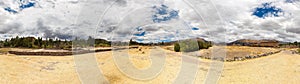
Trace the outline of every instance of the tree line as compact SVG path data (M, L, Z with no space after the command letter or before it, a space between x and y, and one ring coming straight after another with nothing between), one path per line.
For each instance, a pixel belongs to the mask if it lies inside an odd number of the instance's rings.
M38 49L42 48L47 49L64 49L68 50L75 46L76 47L107 47L111 46L111 42L107 41L103 39L95 39L90 36L89 37L88 39L80 39L77 37L73 40L68 40L64 39L63 41L59 39L55 39L49 38L43 39L40 37L37 38L33 37L22 37L16 36L16 37L9 39L3 40L5 41L0 41L0 48L33 48Z
M68 40L64 39L63 41L60 39L45 38L43 39L40 37L37 38L33 37L22 37L16 36L15 38L7 39L3 41L0 41L0 48L29 48L42 49L40 48L49 49L64 49L69 50L73 48L73 47L77 48L94 47L110 47L112 42L102 39L96 39L89 36L88 39L81 39L77 37L76 38L72 40ZM177 42L177 41L172 42L168 42L150 43L141 43L134 41L132 39L129 41L129 45L136 45L141 46L139 45L146 46L159 46L172 45L176 46L174 48L175 51L195 51L201 49L206 49L212 46L212 42L205 41L201 41L197 40L198 41L185 40Z
M279 44L280 47L289 48L300 48L300 42L294 41L296 42L292 42L284 43Z
M89 35L88 39L80 39L77 37L71 42L73 42L73 46L76 47L110 47L111 46L111 42L103 39L96 39L90 36Z
M9 48L7 47L12 48L39 48L56 49L68 49L72 47L72 43L71 41L67 41L67 40L62 41L59 39L54 39L48 38L44 40L40 37L36 38L32 37L22 37L16 36L15 38L7 39L3 41L0 41L0 47Z

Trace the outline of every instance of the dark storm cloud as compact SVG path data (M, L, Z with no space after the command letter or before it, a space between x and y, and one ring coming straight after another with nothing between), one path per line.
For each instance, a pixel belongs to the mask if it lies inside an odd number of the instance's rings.
M260 25L261 29L270 31L277 30L283 27L277 22L272 21L269 21L261 23L261 27Z
M113 25L106 28L106 33L110 33L114 31L117 27Z
M116 0L116 3L120 6L126 6L127 5L127 1L125 0Z
M284 39L288 39L295 38L293 39L298 38L292 33L287 32L277 31L273 32L277 34L278 34L278 38Z
M68 31L72 30L69 28L62 28L64 29L59 28L56 30L51 30L51 29L50 27L45 25L43 21L44 20L39 19L37 22L37 28L39 32L39 33L43 33L44 34L43 37L46 38L54 38L56 37L62 39L70 39L74 36L69 32ZM69 33L64 33L64 32L68 32Z
M261 34L257 33L255 34L253 35L255 36L261 36Z
M300 28L287 28L286 31L292 33L300 34Z
M79 1L69 1L69 3L75 4L79 3Z
M145 31L157 31L162 28L160 27L156 27L151 26L143 28Z
M4 5L4 2L2 1L0 1L0 6Z
M212 34L222 34L226 33L226 29L224 28L218 27L220 28L215 28L209 31L208 32Z
M115 31L115 33L121 36L127 36L133 33L133 31L127 30L119 30Z
M109 4L114 3L118 6L126 6L127 4L127 0L103 0L104 2L104 4Z
M100 27L98 29L100 34L101 33L105 33L103 32L107 33L110 33L117 29L118 25L117 27L118 24L110 20L103 20L103 22L102 22Z
M0 29L0 34L7 34L16 32L20 32L20 30L22 26L22 24L18 23L11 23L13 24L8 24L1 27L4 27Z

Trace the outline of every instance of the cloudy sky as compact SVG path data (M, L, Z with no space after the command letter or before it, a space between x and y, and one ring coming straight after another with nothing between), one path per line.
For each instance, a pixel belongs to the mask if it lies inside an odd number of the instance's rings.
M217 42L229 42L240 39L275 39L281 41L300 41L300 0L0 0L0 40L6 39L17 36L29 36L49 38L71 39L75 37L85 38L89 36L111 40L120 40L125 41L131 39L141 42L148 42L171 41L181 39L193 38L198 37Z

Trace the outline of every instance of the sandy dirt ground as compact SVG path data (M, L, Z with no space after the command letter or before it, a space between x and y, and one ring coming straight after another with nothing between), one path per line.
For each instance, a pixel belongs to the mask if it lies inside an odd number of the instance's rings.
M50 56L27 56L5 55L0 55L0 84L17 84L21 83L30 84L80 84L80 80L76 71L74 60L73 56L54 57ZM300 84L300 55L292 54L290 51L286 50L279 53L269 56L248 60L244 61L230 62L225 62L223 70L220 78L218 82L220 84L258 84L256 83L262 84L266 83L277 84ZM96 57L99 67L103 74L110 83L115 84L119 83L126 84L154 83L161 84L168 84L173 83L181 69L182 61L180 53L176 53L165 49L166 53L166 61L164 65L163 69L155 78L148 80L139 80L129 77L120 71L115 63L111 51L106 52L102 52L96 53ZM146 69L152 65L151 60L149 55L150 47L144 47L140 49L133 49L129 50L130 58L129 58L132 62L125 64L133 64L136 68L141 69ZM206 79L207 75L210 69L211 60L196 58L194 58L201 61L197 70L195 82L193 83L199 84L204 83ZM193 60L185 60L183 61L187 66L191 66L197 64L191 61ZM193 78L186 77L184 81Z
M3 84L53 84L62 83L79 84L80 82L75 71L73 59L74 58L70 56L68 57L60 57L40 56L25 56L5 55L0 55L0 83Z
M269 53L273 53L278 52L283 49L282 48L278 48L264 47L256 47L240 46L225 46L227 47L222 47L222 49L227 49L225 50L226 52L226 59L224 60L234 60L234 57L236 57L240 58L245 59L246 56L249 56L253 58L256 57L254 58L260 57L257 55L263 55ZM207 58L211 59L212 58L212 54L216 52L218 50L214 49L217 47L215 46L213 47L208 48L210 49L202 49L200 50L200 54L197 56L200 57L204 58L209 59ZM171 46L166 46L162 48L169 50L174 51L173 48L175 47Z
M238 62L231 62L225 63L225 68L223 72L222 76L219 82L224 84L229 83L239 84L243 83L256 84L298 84L300 83L300 78L299 80L300 74L300 55L290 53L292 52L290 51L281 51L283 52L273 55L256 59Z

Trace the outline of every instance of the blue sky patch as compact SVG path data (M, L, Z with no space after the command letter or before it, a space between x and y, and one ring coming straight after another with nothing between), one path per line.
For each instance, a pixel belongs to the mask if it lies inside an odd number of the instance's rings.
M298 0L285 0L286 3L293 3L297 1L300 1Z
M11 7L7 7L3 9L6 11L14 14L17 13L19 13L15 10L10 8Z
M178 11L179 12L178 10L169 9L166 5L162 5L158 7L156 6L154 6L153 9L155 9L155 13L156 14L152 15L152 19L154 23L158 23L171 20L172 19L178 18L179 17L178 13L179 15Z
M193 27L192 30L199 30L199 28Z
M165 40L160 40L160 42L171 42L171 40L169 39L163 39Z
M18 5L20 5L18 9L17 7L18 10L17 12L17 10L15 10L9 7L4 8L5 11L15 14L19 12L18 11L23 11L22 10L27 8L34 7L36 3L34 2L29 2L24 0L20 0L20 4Z
M136 36L145 36L145 33L147 32L143 32L139 34L133 34Z
M140 42L144 41L144 39L136 39L136 41Z
M35 3L33 2L29 2L26 4L22 4L18 7L21 9L24 9L29 8L35 6Z
M260 18L271 17L279 17L280 15L281 12L282 14L283 10L281 9L271 5L273 3L264 3L263 2L262 7L259 7L255 8L255 9L252 15L256 16Z

